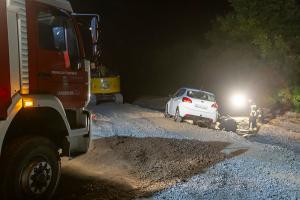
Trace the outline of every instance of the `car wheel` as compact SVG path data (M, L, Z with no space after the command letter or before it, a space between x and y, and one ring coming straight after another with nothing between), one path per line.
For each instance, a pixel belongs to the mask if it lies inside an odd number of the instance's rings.
M182 122L182 117L180 117L179 108L177 108L175 113L174 120L176 122Z
M26 200L33 199L38 200L47 199L51 199L58 185L60 177L60 161L57 149L51 141L45 138L39 137L33 137L29 138L19 139L9 144L4 153L3 160L1 160L6 166L2 166L3 174L1 178L4 184L1 184L1 196L5 199L13 199Z

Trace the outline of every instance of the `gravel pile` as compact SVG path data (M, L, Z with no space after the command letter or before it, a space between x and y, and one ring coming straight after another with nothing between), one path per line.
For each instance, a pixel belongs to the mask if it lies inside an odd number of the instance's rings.
M205 129L185 123L176 123L170 119L165 119L161 113L126 104L124 105L106 104L91 109L97 114L93 127L93 132L94 138L99 138L115 136L154 137L185 139L192 139L204 142L219 142L232 143L221 152L228 154L240 149L249 149L246 153L240 155L230 159L225 160L209 168L201 174L182 179L180 182L162 191L157 193L149 199L185 199L189 200L198 199L300 199L300 152L297 148L299 147L298 132L300 123L297 122L298 116L288 121L279 120L281 123L270 124L262 127L258 135L247 139L239 136L234 133L230 133ZM135 198L136 193L132 194L118 183L114 183L110 185L117 185L120 190L120 194L131 194L129 199ZM141 156L136 159L141 163L144 156ZM115 191L113 197L117 197ZM115 160L122 160L117 157ZM144 168L143 171L148 170Z
M180 183L155 195L152 199L236 199L300 199L300 170L299 159L291 152L281 148L266 145L262 147L257 145L256 150L252 150L241 156L220 163L211 168L204 174L196 176L185 183ZM259 151L261 154L257 155Z
M251 142L247 142L243 139L234 138L236 144L242 143L244 145L250 147L249 151L242 155L220 163L211 168L204 174L196 176L185 183L180 183L170 188L156 194L152 199L300 199L300 150L299 135L300 124L299 115L289 113L273 120L269 124L262 126L258 134L248 138Z
M153 195L153 193L159 191L176 183L188 179L219 162L237 155L242 152L235 152L228 155L221 152L228 144L223 142L202 142L195 140L184 140L161 138L143 138L121 137L111 137L107 138L101 138L94 141L93 149L83 156L67 162L63 163L63 172L64 182L63 186L75 179L84 180L82 184L76 184L71 187L65 187L63 193L58 198L77 200L83 200L100 199L131 199L138 197ZM116 187L109 188L113 181L118 187L121 193L116 193ZM104 182L105 179L111 180L111 182ZM97 179L103 180L100 183Z

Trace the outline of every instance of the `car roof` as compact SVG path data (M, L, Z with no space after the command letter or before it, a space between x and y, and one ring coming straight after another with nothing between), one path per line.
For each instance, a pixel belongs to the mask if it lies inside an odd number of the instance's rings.
M184 87L180 89L185 89L191 91L198 91L201 92L199 91L204 92L208 94L213 95L215 95L213 93L209 92L199 89L193 88Z

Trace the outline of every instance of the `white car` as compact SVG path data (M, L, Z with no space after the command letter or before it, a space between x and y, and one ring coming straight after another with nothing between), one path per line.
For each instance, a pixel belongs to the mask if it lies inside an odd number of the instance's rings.
M204 123L209 126L211 126L216 123L218 116L218 105L215 98L214 94L204 91L196 89L186 88L181 88L176 92L166 104L165 115L168 116L173 116L175 121L180 122L184 120L193 120L194 123Z

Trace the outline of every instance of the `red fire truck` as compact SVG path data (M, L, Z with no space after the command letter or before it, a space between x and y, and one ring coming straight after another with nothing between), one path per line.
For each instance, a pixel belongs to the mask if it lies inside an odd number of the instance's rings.
M0 130L0 199L48 199L52 197L58 184L60 176L60 157L81 154L88 150L90 142L90 113L84 109L89 102L90 72L90 62L85 56L84 44L81 38L79 28L69 2L65 0L0 0ZM96 37L96 26L91 28L92 36ZM96 15L93 21L98 20Z

